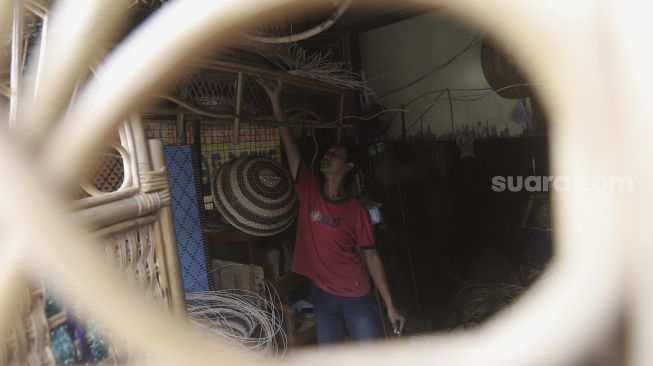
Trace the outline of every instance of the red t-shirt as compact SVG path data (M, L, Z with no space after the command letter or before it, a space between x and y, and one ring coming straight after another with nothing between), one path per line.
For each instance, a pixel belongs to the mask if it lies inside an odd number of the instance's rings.
M303 163L298 168L296 184L299 206L295 251L291 268L293 272L310 278L316 286L329 293L340 296L353 297L364 296L370 292L370 280L358 249L370 249L375 248L372 223L367 208L356 199L351 197L336 201L328 200L322 195L321 185L317 177L311 173L307 165Z

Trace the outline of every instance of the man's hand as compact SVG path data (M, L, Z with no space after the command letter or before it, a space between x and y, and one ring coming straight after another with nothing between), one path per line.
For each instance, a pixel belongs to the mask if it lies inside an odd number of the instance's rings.
M398 311L393 306L389 308L388 309L388 317L392 325L393 329L393 331L398 332L400 335L403 331L405 323L405 316Z
M377 250L372 249L368 250L363 250L364 256L369 272L376 287L387 308L387 315L395 331L401 333L403 330L405 322L405 316L396 309L392 300L388 283L384 268L380 257Z
M280 77L275 81L263 78L262 76L257 77L257 82L265 91L272 103L279 100L280 94L282 90L282 86L281 77Z

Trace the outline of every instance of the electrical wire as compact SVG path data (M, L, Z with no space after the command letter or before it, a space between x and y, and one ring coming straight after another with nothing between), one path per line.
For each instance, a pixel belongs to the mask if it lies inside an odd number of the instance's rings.
M523 86L537 86L537 83L523 83L519 84L514 84L503 87L496 90L493 90L487 93L477 94L462 96L454 98L455 101L467 102L478 101L484 99L488 96L498 94L503 91L513 88Z
M410 110L404 109L401 111L409 112L422 111L419 117L416 118L406 130L407 131L413 128L436 103L441 100L444 92L447 92L448 96L446 99L449 103L451 128L452 133L455 133L454 115L453 108L453 102L472 102L479 101L492 95L498 95L501 91L520 86L533 86L538 84L530 83L525 83L521 84L514 84L485 93L479 94L465 95L456 97L452 97L451 92L458 89L443 89L435 90L435 92L440 92L436 98L425 105L415 110ZM418 97L412 99L411 102L431 93L434 91L422 94ZM391 124L396 114L390 119L387 128ZM483 90L485 89L474 89L477 90ZM486 88L485 90L491 89L490 88Z
M450 105L451 123L452 133L455 132L452 102L472 102L479 101L493 95L497 95L502 91L512 88L522 86L536 86L539 84L533 83L524 83L511 85L494 90L490 88L476 88L454 89L448 88L431 90L409 100L405 105L405 107L425 96L439 92L438 96L424 105L417 108L410 109L406 108L392 108L384 109L370 116L365 117L354 115L347 115L326 123L319 124L295 123L281 122L270 120L254 120L242 121L252 124L263 126L276 126L318 129L345 128L352 128L358 126L355 124L340 124L345 120L369 121L387 113L396 112L391 118L389 118L387 124L377 136L385 134L389 129L395 117L401 112L416 113L422 112L416 121L411 124L407 131L411 129L436 103L442 99L442 93L447 92ZM454 97L450 96L452 91L482 91L484 90L490 90L486 93L465 95Z
M387 131L395 117L401 112L416 113L430 110L435 103L441 99L441 93L435 99L424 105L415 109L401 108L392 108L384 109L370 116L365 117L354 115L343 116L329 122L321 123L302 123L283 122L274 120L254 119L241 119L242 122L260 126L268 126L306 128L316 129L349 128L356 127L356 124L341 124L345 120L370 121L384 114L394 112L396 113L388 120L388 124L383 131ZM511 88L522 86L537 86L538 84L532 83L513 84L493 91L489 88L478 88L456 89L447 88L443 89L435 89L424 93L416 97L411 98L404 106L407 106L423 97L434 93L448 91L449 97L446 99L461 102L470 102L479 101L491 95L494 95ZM156 96L165 99L171 100L194 113L216 118L218 117L225 118L225 116L219 115L213 115L208 112L200 111L196 108L190 109L188 105L180 101L167 96ZM465 95L456 97L450 97L452 91L482 91L484 90L491 90L487 93ZM425 116L424 112L421 116Z
M406 130L407 131L411 130L415 125L418 121L420 121L423 117L442 97L442 96L446 90L445 88L445 90L441 90L437 97L431 102L427 104L428 108L423 109L423 111L420 115L420 116L416 118Z
M482 41L478 40L480 36L481 32L478 32L472 39L465 48L464 48L445 62L429 70L425 73L419 77L401 86L379 93L379 97L382 98L396 93L424 80L434 76L443 70L461 56L469 50L477 45L481 44Z
M421 99L423 97L434 93L441 92L446 89L434 89L419 95L410 99L409 101L405 102L404 107L408 106L417 100ZM399 111L389 118L385 126L380 132L376 134L376 137L383 135L388 131L393 121L401 111L409 111L404 109ZM454 91L482 91L491 90L493 89L488 87L486 88L470 88L448 89ZM385 110L388 112L394 111L396 110ZM342 119L351 117L347 116Z
M360 120L364 121L368 121L373 119L383 114L391 112L397 112L390 120L394 119L398 113L404 112L415 113L421 112L430 109L436 102L440 100L441 94L447 89L442 89L440 95L433 100L428 103L427 104L415 109L399 108L392 108L383 110L372 115L367 117L356 116L354 115L344 116L340 119L330 123L338 122L339 120L350 119Z
M423 97L432 94L443 91L443 90L458 91L490 91L492 90L491 86L486 88L454 88L436 89L423 93L416 97L411 98L408 102L404 102L404 105L408 106L409 105Z
M438 92L442 93L445 92L479 90L491 90L487 93L466 95L446 98L446 100L449 100L461 102L471 102L481 100L491 95L494 95L508 89L520 86L536 86L539 84L531 83L525 83L521 84L516 84L507 86L493 91L491 88L465 89L452 89L448 88L432 90L410 100L407 105L424 96ZM373 119L383 114L392 112L396 112L392 119L399 113L403 112L414 113L421 112L430 107L442 98L440 93L435 99L420 107L414 109L400 108L390 108L382 110L368 117L364 117L353 115L348 115L327 123L327 125L336 124L345 119L350 119L368 121Z

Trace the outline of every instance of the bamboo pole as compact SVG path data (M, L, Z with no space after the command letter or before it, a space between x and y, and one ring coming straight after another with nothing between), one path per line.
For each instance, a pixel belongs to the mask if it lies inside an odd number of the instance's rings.
M17 299L19 295L25 291L27 284L23 275L23 270L21 267L24 263L25 257L24 248L21 247L18 241L8 244L12 247L5 247L0 258L0 295L0 326L0 331L6 334L11 323L17 321L15 318L16 309L18 306ZM6 336L0 336L0 342L4 342ZM14 315L13 319L10 315Z
M135 143L136 150L135 152L139 176L142 172L152 171L152 166L150 152L144 132L143 123L139 115L134 114L129 120ZM140 187L141 183L137 177L138 186Z
M181 319L186 318L183 316L185 313L185 303L182 307L175 298L173 294L173 287L179 284L172 285L173 275L169 270L169 265L168 265L171 255L167 251L166 239L162 229L162 224L160 219L161 214L160 211L154 224L154 231L153 229L155 250L159 266L158 270L160 286L162 290L166 309L177 316Z
M57 122L70 101L69 97L78 79L91 62L99 48L117 28L120 23L116 19L121 13L121 3L110 1L87 1L79 3L69 2L60 2L47 17L48 29L48 40L42 54L31 67L25 79L27 83L23 93L25 97L39 104L39 108L26 108L24 117L17 129L19 135L30 148L34 148L46 140L46 135ZM88 36L93 33L93 42L87 42ZM38 72L38 78L34 75Z
M160 208L159 214L165 255L165 263L170 282L170 294L173 310L177 314L182 317L186 314L185 291L184 293L183 280L180 265L172 209L170 205L166 205ZM164 148L162 141L157 139L148 140L152 158L152 165L154 169L165 169L166 167Z
M142 116L175 116L181 113L192 116L203 116L211 118L217 121L226 121L236 119L236 114L217 114L200 110L183 102L179 105L183 108L153 108L144 110L139 114ZM321 119L313 112L307 109L299 108L292 108L288 111L299 111L307 113L313 116L313 120L295 117L288 117L287 120L295 125L300 124L304 126L310 126L313 128L338 128L338 120L330 121L325 121ZM241 122L267 124L271 126L276 126L281 125L274 120L274 116L257 117L243 120L241 116ZM342 127L347 128L356 127L352 124L343 124ZM172 101L173 98L164 97ZM209 120L205 120L207 123Z
M131 187L123 190L112 192L107 193L97 196L84 198L79 200L74 201L71 205L72 209L77 211L85 209L96 206L102 205L107 203L124 199L138 194L139 190L137 187Z
M96 229L101 228L148 214L153 213L165 205L165 199L160 192L138 194L130 197L96 206L90 207L74 213L75 217L90 227Z
M364 106L366 111L370 109L370 101L368 88L366 76L365 72L362 68L360 71L361 79L363 86L362 90L365 104Z
M346 0L341 3L333 14L319 25L305 31L287 36L258 36L251 34L243 33L242 36L247 39L260 43L269 44L287 43L298 42L314 36L332 27L335 23L347 10L352 4L353 0Z
M43 12L42 21L42 29L40 37L39 51L38 60L39 60L36 68L34 86L34 94L36 95L40 92L40 88L42 84L42 69L44 66L43 62L40 60L44 60L47 52L47 48L49 44L49 16L47 10Z
M241 72L245 75L254 77L258 76L262 76L275 80L281 77L284 85L310 88L324 92L333 93L340 93L345 92L343 88L329 84L316 80L309 79L302 77L265 68L244 64L221 60L209 59L201 59L193 63L193 67L205 68L211 70L236 73Z
M236 145L240 143L240 118L242 99L244 91L243 80L243 73L239 72L237 77L236 88L236 100L235 111L236 115L234 119L233 130L233 139L234 137L233 143Z
M185 113L181 112L177 113L176 128L176 133L177 139L176 143L181 144L186 144L187 142L186 132L185 119Z
M48 10L46 6L37 1L32 0L28 0L24 2L24 4L25 8L33 13L42 19L46 18L48 14Z
M23 30L24 12L23 1L19 0L13 0L13 21L12 26L11 49L10 90L11 90L9 114L9 125L12 129L16 127L19 110L19 97L21 89L21 82L23 71L23 61L24 45Z
M342 142L343 132L343 124L344 110L344 106L345 94L343 93L340 98L340 106L338 115L337 132L337 143L341 143Z
M147 109L143 113L153 112L157 114L164 114L177 115L179 111L185 109L195 114L209 117L219 119L232 119L236 117L236 115L230 114L221 114L204 111L190 104L184 102L176 98L167 95L157 94L158 95L153 95L153 97L170 101L178 105L184 109L159 108L155 108Z
M136 227L145 225L150 224L154 222L158 219L158 215L149 215L147 216L143 216L128 220L97 230L92 233L95 238L100 238L115 234L119 232L128 230Z
M13 0L0 0L0 38L5 40L11 38L12 18L12 10ZM0 62L1 69L4 69L10 65L6 65L7 60L4 57Z

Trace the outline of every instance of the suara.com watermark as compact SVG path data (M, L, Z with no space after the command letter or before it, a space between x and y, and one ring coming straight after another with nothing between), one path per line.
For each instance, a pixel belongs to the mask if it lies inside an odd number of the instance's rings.
M597 192L626 193L634 192L634 184L631 177L615 176L585 176L579 177L557 176L495 176L491 178L492 190L496 192L517 192L526 191L531 193L556 191L561 192Z

